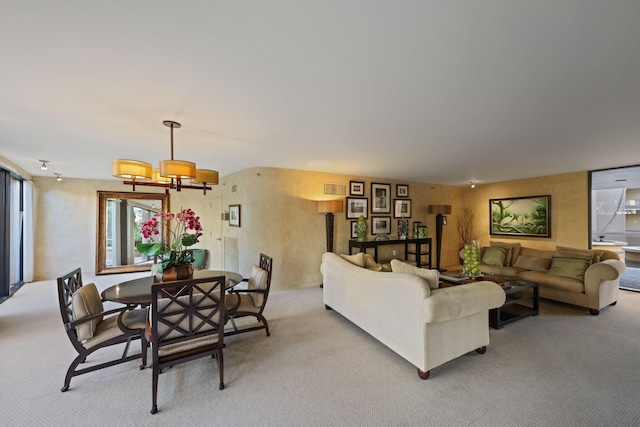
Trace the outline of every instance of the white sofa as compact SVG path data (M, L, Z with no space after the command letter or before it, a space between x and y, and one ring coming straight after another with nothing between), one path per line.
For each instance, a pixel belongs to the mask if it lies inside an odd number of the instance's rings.
M324 253L322 263L324 303L327 309L333 309L417 367L420 378L427 379L431 369L473 350L484 353L489 342L488 310L502 306L506 295L499 285L489 281L432 290L424 279L413 274L376 271L357 266L333 253Z

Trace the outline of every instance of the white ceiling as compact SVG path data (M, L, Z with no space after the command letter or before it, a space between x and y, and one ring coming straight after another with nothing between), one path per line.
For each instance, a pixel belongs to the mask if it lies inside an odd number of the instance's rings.
M456 185L493 182L576 171L640 164L640 0L409 0L129 1L45 1L3 0L0 16L0 154L34 175L110 179L113 158L130 158L155 163L169 157L169 129L162 125L163 119L177 120L183 127L175 131L175 158L196 161L199 168L218 169L222 176L245 168L270 166ZM38 158L51 161L48 171L41 171Z

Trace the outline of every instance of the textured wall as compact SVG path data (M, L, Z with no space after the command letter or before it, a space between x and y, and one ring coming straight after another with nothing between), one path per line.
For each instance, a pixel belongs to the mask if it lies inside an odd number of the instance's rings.
M574 173L549 176L484 185L477 185L475 189L466 188L464 204L475 212L475 231L482 245L487 245L489 240L510 241L517 241L528 247L554 250L556 245L585 248L589 247L590 242L588 222L589 203L588 196L589 192L588 171ZM551 195L551 238L531 237L489 236L489 199L500 198L535 196L540 195Z
M428 204L451 204L453 210L443 231L441 266L457 264L460 241L455 225L456 219L464 205L476 213L475 232L485 245L489 240L489 198L517 197L552 194L552 238L517 238L529 247L554 248L556 244L588 248L588 172L583 172L478 186L474 189L415 182L274 168L251 168L222 178L219 185L205 195L194 190L171 191L171 211L190 206L201 218L205 233L197 247L212 250L216 249L211 231L221 220L212 211L213 198L222 197L223 212L232 204L241 204L241 227L229 227L228 222L222 222L223 237L238 239L238 271L246 277L262 251L274 257L273 287L279 289L319 285L322 279L319 269L322 255L326 248L324 214L316 213L315 200L344 199L347 196L324 196L324 184L345 184L348 190L350 180L365 181L365 196L370 197L370 182L392 183L392 199L395 198L396 184L407 184L412 205L412 221L421 221L429 227L429 236L435 239L435 215L427 214ZM68 179L58 182L53 178L35 177L36 233L35 280L50 279L79 266L88 274L94 273L95 261L97 191L130 191L130 187L113 180L100 181ZM335 215L335 253L347 253L350 233L350 221L343 212ZM380 258L390 258L392 247L383 247L380 251ZM397 233L397 221L391 212L393 234ZM151 187L139 187L137 192L153 192ZM499 240L515 240L501 236Z

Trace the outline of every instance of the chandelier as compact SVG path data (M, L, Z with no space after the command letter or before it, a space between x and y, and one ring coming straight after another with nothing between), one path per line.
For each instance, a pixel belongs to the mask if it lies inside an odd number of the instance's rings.
M173 130L180 128L182 124L166 119L163 124L171 129L171 159L160 161L159 169L154 169L150 163L125 159L117 159L112 161L112 176L126 180L122 184L131 185L134 192L137 186L149 186L165 188L167 195L169 190L194 189L203 190L204 194L212 188L206 184L214 185L218 184L219 173L215 170L203 169L196 169L196 163L182 160L174 160L174 145Z

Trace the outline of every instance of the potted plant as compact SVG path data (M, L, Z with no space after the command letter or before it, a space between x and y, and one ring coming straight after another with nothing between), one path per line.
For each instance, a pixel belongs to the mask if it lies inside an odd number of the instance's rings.
M145 239L151 239L151 242L136 245L137 250L142 254L154 257L161 256L162 281L187 279L193 277L193 252L187 248L198 242L198 238L203 234L199 219L192 210L188 208L175 213L157 213L148 221L142 224L142 234ZM154 235L159 237L162 224L166 229L170 244L161 241L153 242Z

